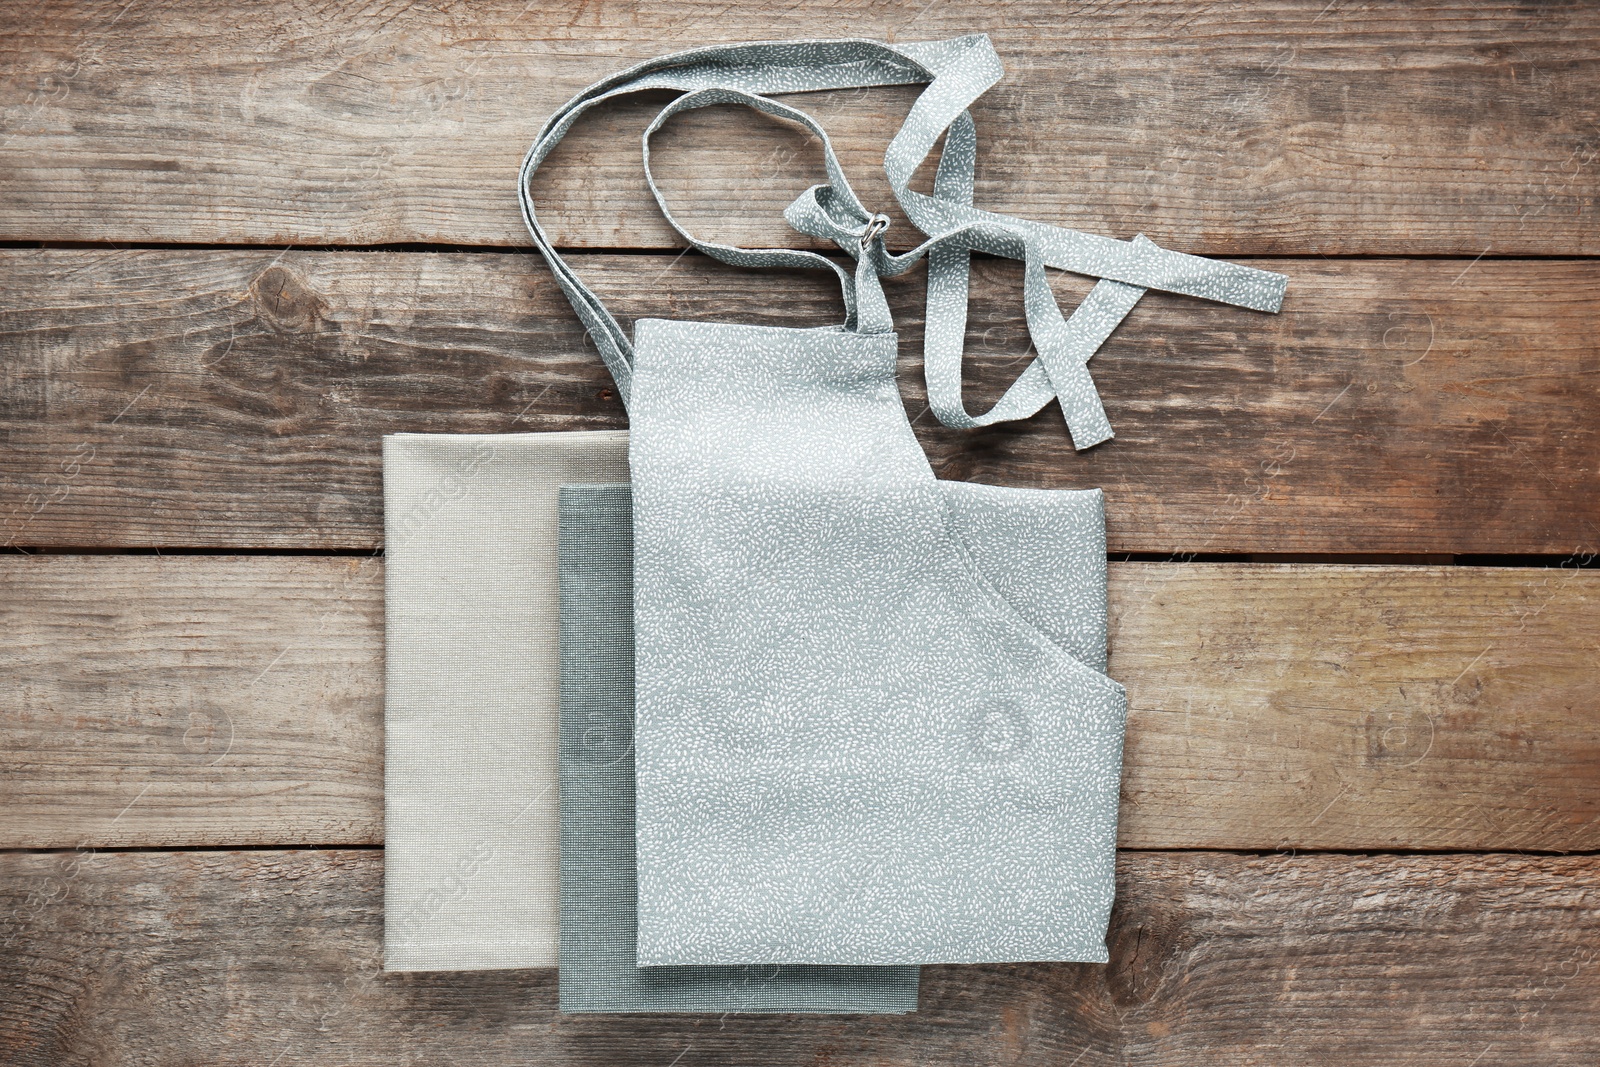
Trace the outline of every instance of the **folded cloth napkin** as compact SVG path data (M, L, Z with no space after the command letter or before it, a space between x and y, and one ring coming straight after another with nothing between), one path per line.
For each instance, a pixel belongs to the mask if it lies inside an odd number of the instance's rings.
M555 966L557 961L559 880L557 802L557 738L559 695L558 489L563 482L611 482L627 478L625 431L488 435L401 434L384 438L385 560L386 581L385 966L387 970L459 970Z
M635 965L636 891L634 857L632 530L630 489L624 485L564 486L560 498L561 664L560 790L561 896L560 1008L564 1012L720 1012L905 1013L916 1009L919 968L912 966L700 966L640 968Z

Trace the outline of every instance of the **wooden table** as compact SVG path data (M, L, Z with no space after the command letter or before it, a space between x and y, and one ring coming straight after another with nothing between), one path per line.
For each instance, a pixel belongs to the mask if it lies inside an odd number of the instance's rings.
M0 778L0 1049L12 1064L1162 1064L1594 1064L1600 1054L1600 270L1600 5L1266 0L1229 4L868 3L723 5L524 2L340 5L113 2L54 5L7 0L0 21L0 389L4 773ZM981 141L978 203L1003 211L1284 271L1292 280L1281 316L1151 294L1093 362L1118 440L1075 456L1057 412L972 435L943 430L927 415L919 381L920 276L893 284L909 413L942 476L1020 485L1106 487L1113 545L1113 666L1132 702L1111 964L930 967L913 1017L561 1017L553 971L386 975L381 972L381 435L397 431L508 432L624 426L610 382L523 234L514 197L515 166L541 120L572 92L631 61L706 42L851 34L909 40L991 32L1010 74L975 110ZM637 135L659 99L604 110L561 147L537 190L577 268L621 313L819 325L841 314L824 277L738 272L677 251L637 173ZM691 227L742 244L795 244L778 212L822 171L814 143L765 119L720 108L684 116L660 138L658 171ZM985 260L975 284L970 371L979 398L996 396L1026 355L1016 264ZM868 203L888 202L880 154L912 95L898 89L809 97ZM1055 285L1068 306L1089 283L1063 274Z

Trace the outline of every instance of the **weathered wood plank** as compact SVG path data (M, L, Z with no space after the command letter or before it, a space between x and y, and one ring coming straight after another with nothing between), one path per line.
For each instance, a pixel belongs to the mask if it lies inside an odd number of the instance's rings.
M321 244L525 242L512 191L519 158L545 116L579 88L632 62L681 48L722 41L847 35L915 40L989 31L1010 73L975 109L982 140L978 202L998 210L1124 237L1141 231L1170 246L1200 253L1599 253L1600 10L1583 0L1528 5L1448 0L1390 8L1306 0L1069 5L968 0L728 5L491 1L469 5L345 5L311 11L289 0L250 5L98 2L47 6L11 0L0 11L0 239ZM751 116L698 113L664 134L658 168L689 221L748 244L782 236L781 207L821 173L812 145ZM638 174L637 141L650 109L618 106L574 134L543 191L561 240L577 247L663 247L673 244ZM911 99L910 91L883 90L812 97L865 197L883 206L882 148Z
M7 812L0 847L72 847L80 845L359 844L382 842L383 672L382 563L378 558L299 558L7 556L0 559L0 615L7 633L0 684L5 758L0 790Z
M0 913L9 948L0 957L0 1047L17 1067L62 1063L499 1064L949 1064L1332 1067L1488 1062L1535 1067L1590 1066L1600 1053L1599 905L1592 890L1600 868L1596 857L1256 855L1200 853L1123 853L1107 965L946 966L925 968L919 1012L901 1017L705 1016L559 1016L553 971L381 974L381 853L372 851L228 853L8 854L0 857Z
M379 437L393 431L497 432L622 426L625 420L600 363L538 259L530 255L378 253L0 250L0 426L9 448L0 476L0 543L23 545L374 547L381 537ZM1032 420L971 434L943 430L927 412L920 385L921 291L916 277L890 287L904 335L903 385L922 440L943 476L1021 485L1107 487L1114 550L1157 552L1565 553L1600 549L1600 262L1570 261L1262 260L1293 277L1285 312L1276 316L1148 295L1092 364L1119 439L1077 456L1054 406ZM696 256L584 256L580 268L626 321L639 314L814 326L838 319L838 296L819 275L737 271ZM1028 349L1014 264L983 261L978 272L969 341L974 411L1020 370ZM1085 284L1064 276L1057 287L1069 306Z
M1214 564L1115 564L1112 573L1112 674L1128 686L1131 705L1120 841L1130 847L1587 850L1600 845L1600 572L1553 569ZM352 558L41 556L0 558L0 593L10 661L0 676L5 773L0 776L0 847L365 844L381 842L382 561Z

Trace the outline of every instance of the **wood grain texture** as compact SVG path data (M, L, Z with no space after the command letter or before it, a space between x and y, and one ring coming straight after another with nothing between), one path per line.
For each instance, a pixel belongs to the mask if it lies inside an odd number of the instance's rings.
M641 59L711 42L846 35L919 41L984 30L993 36L1009 74L975 109L981 143L978 203L996 210L1127 238L1140 231L1179 250L1207 253L1599 254L1600 10L1585 0L1532 4L1446 0L1393 7L1308 0L1110 4L965 0L725 5L497 1L425 5L165 4L144 0L48 5L10 0L0 10L0 239L277 244L525 243L512 189L520 157L546 115L583 86ZM719 110L683 118L663 135L658 171L691 224L747 244L789 243L780 210L822 171L813 144L764 120ZM677 243L659 219L638 171L637 138L653 108L644 103L610 109L573 134L540 190L561 241L577 248L666 247ZM810 96L867 202L887 205L882 149L913 96L908 89Z
M0 556L0 614L7 635L0 678L5 759L0 806L9 808L0 847L381 843L383 791L383 608L381 559L300 558Z
M728 1065L1135 1065L1139 1067L1386 1067L1394 1063L1589 1066L1600 1054L1599 905L1592 890L1600 868L1595 857L1252 855L1207 853L1123 853L1108 964L926 967L918 1013L900 1017L706 1016L562 1016L556 1013L555 970L386 975L380 972L381 852L248 852L0 855L0 923L9 945L0 958L0 1047L17 1067L70 1063L367 1064Z
M617 427L625 421L602 365L540 261L533 255L212 251L16 250L0 250L0 426L9 448L0 476L0 542L16 545L374 548L381 537L379 437L392 431L501 432ZM938 427L921 394L921 275L890 286L903 337L902 380L909 412L941 476L1014 485L1106 487L1112 550L1155 552L1567 553L1600 550L1600 264L1577 261L1300 260L1260 261L1292 276L1284 313L1274 316L1159 295L1146 296L1092 364L1118 439L1076 455L1054 404L1032 420L968 434ZM807 327L838 320L838 295L820 275L740 271L694 256L584 256L579 268L626 321L644 314ZM1029 352L1015 264L980 262L968 341L973 410L979 410L1019 372ZM1057 290L1070 308L1086 284L1062 275Z
M1542 569L1135 563L1112 566L1111 673L1129 688L1130 710L1120 843L1128 847L1587 850L1600 846L1600 571ZM169 847L252 844L372 844L382 841L382 562L375 559L63 556L0 557L8 662L0 678L6 772L0 776L0 847Z
M292 245L302 250L0 249L0 546L355 549L349 556L0 555L0 850L0 870L0 1060L7 1063L889 1065L1590 1065L1600 1059L1600 572L1577 568L1600 548L1600 260L1600 227L1600 5L1427 0L1399 7L1314 0L1117 4L963 0L720 5L496 1L334 5L0 0L0 241ZM848 35L918 40L990 31L1009 74L979 105L979 205L1078 228L1251 261L1292 277L1279 317L1150 295L1093 364L1119 439L1075 456L1057 413L970 435L935 426L920 387L920 275L892 284L908 410L940 476L1040 487L1105 486L1113 551L1172 553L1176 562L1112 565L1112 671L1131 695L1111 964L927 968L920 1013L907 1018L559 1017L553 971L382 975L382 576L378 438L395 431L505 432L623 426L611 385L537 259L469 250L526 244L512 189L518 160L544 116L582 86L639 59L720 40ZM839 298L820 277L732 271L676 249L639 175L637 137L661 98L605 108L576 129L536 188L549 228L625 322L644 314L802 326L835 321ZM806 244L781 224L783 205L822 174L815 143L767 120L721 107L681 117L657 139L656 169L681 218L699 235L750 245ZM826 123L865 202L887 209L882 149L915 93L896 89L791 97ZM969 339L975 407L996 396L1028 357L1015 268L980 262ZM1180 563L1191 553L1542 553L1566 560L1552 569ZM456 245L462 252L309 252L306 245ZM1248 855L1248 851L1411 849L1406 855ZM1068 305L1088 284L1057 278Z

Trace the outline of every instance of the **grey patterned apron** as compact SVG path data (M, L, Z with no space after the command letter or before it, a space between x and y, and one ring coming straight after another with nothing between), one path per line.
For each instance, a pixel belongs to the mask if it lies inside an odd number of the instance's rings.
M525 159L520 187L527 227L606 361L629 411L633 494L638 905L637 964L862 964L1105 959L1126 695L1104 672L1104 524L1098 495L950 486L937 481L908 424L895 382L897 342L880 281L929 258L926 370L931 410L949 426L968 427L1025 417L1057 398L1078 449L1112 436L1085 364L1147 288L1275 311L1285 289L1283 276L1167 251L1141 237L1124 242L995 214L972 206L975 129L966 107L1001 75L986 36L924 44L830 41L717 46L646 62L590 87L552 117ZM855 262L853 271L814 251L740 249L683 236L695 247L733 265L826 267L839 275L847 312L844 326L808 329L640 319L632 341L545 238L527 192L531 175L578 115L604 99L647 88L683 90L645 132L646 179L651 134L678 111L734 102L798 123L821 138L829 181L804 192L785 213L796 230L832 241ZM867 211L849 187L823 130L806 114L761 94L928 82L885 155L890 186L906 215L929 239L900 256L885 249L886 217ZM1026 319L1038 356L989 413L973 417L962 404L960 370L971 249L1023 260ZM1041 556L999 564L982 559L982 524L1034 524ZM1063 317L1046 283L1046 265L1100 278L1071 317ZM941 135L946 137L931 197L908 186ZM1038 589L1088 590L1041 609ZM1066 562L1074 577L1028 571Z

